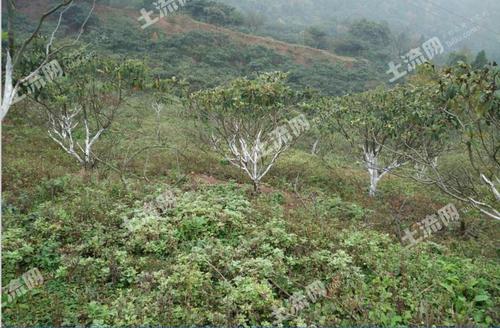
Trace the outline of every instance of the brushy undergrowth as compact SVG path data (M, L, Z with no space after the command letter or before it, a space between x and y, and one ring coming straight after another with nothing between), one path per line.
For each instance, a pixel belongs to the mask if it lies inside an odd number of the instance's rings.
M126 191L121 184L103 180L90 180L69 175L43 182L34 190L32 207L28 210L16 208L15 202L5 202L3 217L3 281L9 281L36 266L46 279L44 285L9 303L3 302L4 323L19 325L66 325L70 324L119 325L270 325L274 322L273 308L288 307L289 294L304 292L306 286L317 280L331 287L327 295L283 323L291 325L344 325L378 323L383 325L434 324L491 324L498 321L497 313L499 280L498 264L482 257L472 260L457 256L446 247L432 242L423 243L412 249L406 249L387 234L359 227L359 221L373 212L337 197L322 197L315 208L309 207L294 210L295 220L328 220L333 225L341 223L343 227L330 239L292 233L286 218L287 200L275 193L254 197L248 196L242 186L232 183L199 186L194 190L189 182L176 186L163 184L149 185L136 184ZM174 203L160 211L145 206L167 190L177 198Z

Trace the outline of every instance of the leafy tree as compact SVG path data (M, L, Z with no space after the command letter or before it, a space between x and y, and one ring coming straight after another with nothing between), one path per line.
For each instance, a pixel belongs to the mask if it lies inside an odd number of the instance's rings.
M355 38L345 38L334 41L333 45L335 52L342 55L353 56L361 56L368 48L362 42Z
M453 52L448 55L447 64L448 66L452 66L456 65L461 62L467 63L469 62L469 58L468 57L465 53L459 52Z
M249 176L253 183L255 192L259 192L259 186L263 177L267 174L281 154L289 148L289 143L283 142L280 135L277 140L272 136L289 113L298 96L285 83L286 75L282 73L266 73L260 75L254 80L243 78L232 81L229 85L195 93L191 97L191 107L195 116L207 125L210 144L233 165L241 169ZM270 145L277 141L277 147L273 148L271 152L266 151L266 145Z
M349 34L363 41L379 46L383 46L388 45L391 41L391 32L387 24L374 22L363 19L351 24L349 30Z
M259 13L255 11L250 11L245 15L244 20L244 24L249 27L250 31L254 32L260 28L261 27L262 27L266 20L264 16Z
M378 62L382 62L385 64L393 52L394 45L395 41L387 24L374 22L363 19L350 24L347 34L339 38L333 43L335 51L341 54L355 56L362 56Z
M450 127L455 129L457 137L451 148L455 153L466 151L469 161L451 170L428 161L421 160L420 164L428 168L427 173L422 181L435 185L450 196L474 207L489 217L500 220L500 120L500 68L495 65L487 65L481 69L475 70L469 65L462 63L456 67L446 69L438 76L440 96L445 105L443 110L447 116Z
M227 25L232 25L236 26L241 25L244 23L243 15L234 8L228 5L214 1L204 0L198 0L190 2L185 6L185 10L190 13L191 16L198 20L207 22L213 24L226 26Z
M370 180L369 195L373 197L376 193L379 181L387 174L413 160L409 155L416 149L422 150L430 157L435 158L439 148L434 145L441 137L445 130L443 126L444 116L436 114L431 96L431 88L419 87L409 85L397 87L391 90L380 88L359 94L349 95L334 99L322 99L319 105L324 112L327 131L338 131L353 145L353 151L361 157L369 175Z
M393 37L392 44L393 42L394 53L398 55L399 56L401 56L408 52L409 49L411 49L411 40L409 35L407 32L403 31Z
M481 50L477 55L473 63L472 62L472 67L475 69L480 69L487 65L488 64L488 60L486 56L486 54L484 50Z
M123 78L130 75L130 63L126 61L122 63L96 58L73 70L71 74L57 80L43 89L37 100L45 109L48 117L48 132L50 137L68 154L73 157L87 170L94 168L98 157L94 148L96 143L107 130L111 127L118 109L124 98L123 90L127 85ZM137 63L132 63L133 67Z
M328 37L327 33L321 30L320 28L316 27L311 27L305 30L305 39L306 45L316 48L321 49L327 49L328 47Z

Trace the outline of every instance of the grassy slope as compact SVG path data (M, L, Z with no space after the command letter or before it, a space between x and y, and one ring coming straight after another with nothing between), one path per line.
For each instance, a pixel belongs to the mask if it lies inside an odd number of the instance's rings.
M103 52L107 55L141 59L146 61L153 69L154 74L164 77L181 76L189 81L195 89L216 86L238 76L252 75L257 72L278 70L290 72L292 84L299 89L308 86L319 89L327 94L334 95L363 91L380 83L384 78L368 61L339 56L325 51L246 34L195 21L188 17L180 15L167 19L163 19L153 26L145 30L140 29L140 23L136 20L139 15L137 10L115 8L99 5L95 12L100 25L91 25L82 38L88 45L86 51ZM19 28L26 32L33 28L29 23L36 18L41 6L30 6L28 2L21 2L20 11L26 17L21 17ZM60 33L71 38L78 31L68 31L63 27ZM104 41L99 39L105 37Z
M195 137L197 129L184 117L182 105L176 102L162 116L162 135L168 143L165 147L144 153L126 166L130 173L126 189L114 170L104 165L88 176L49 139L34 107L25 102L16 106L4 123L3 186L3 282L14 279L31 268L38 267L45 277L45 284L8 304L3 301L5 323L18 325L107 324L117 325L160 324L166 325L201 324L233 325L248 324L264 325L272 321L272 306L284 306L289 294L302 291L311 281L320 280L333 286L327 298L304 310L290 324L314 323L323 325L376 323L385 325L406 324L447 324L498 323L498 224L473 214L463 215L466 226L475 236L464 235L458 224L436 234L427 242L410 251L401 247L397 238L396 217L402 222L399 229L410 227L450 201L437 193L394 177L381 181L381 195L375 200L366 197L366 174L347 155L325 163L306 152L314 136L309 136L295 149L284 156L266 179L263 196L255 197L250 194L251 188L242 174L205 148ZM123 109L119 120L100 146L104 156L115 167L122 165L128 154L154 142L154 114L148 107L150 95L136 94L129 107ZM139 218L144 204L166 189L173 190L179 199L174 211L144 224L139 220L136 231L130 233L123 225L123 217ZM168 32L184 24L190 29L198 23L179 17L161 28ZM301 49L295 59L304 63L312 52ZM236 41L251 42L250 38L235 35ZM117 14L113 9L107 17L101 7L103 20ZM274 48L282 44L271 42Z
M328 163L332 168L297 148L285 156L265 181L264 194L259 197L250 196L251 187L243 175L200 146L193 136L195 129L183 115L181 104L175 103L163 114L162 135L168 141L165 148L145 153L128 166L137 177L129 176L129 188L125 189L115 173L103 165L91 175L86 174L49 140L33 112L20 105L4 124L4 214L3 225L4 282L13 279L33 267L39 267L46 279L45 285L9 304L4 304L4 320L10 324L145 324L264 324L271 321L272 304L281 306L289 293L298 292L315 280L341 282L335 294L302 312L291 324L309 323L342 324L381 323L445 324L496 321L494 305L498 300L498 266L494 240L499 240L496 223L471 215L463 217L468 226L476 232L477 237L463 236L458 225L432 235L431 241L411 250L403 250L396 238L395 214L400 217L403 227L408 227L448 202L433 192L394 178L381 182L381 195L375 201L366 197L366 178L363 170L342 159ZM154 142L154 114L147 109L147 95L137 95L101 146L107 150L103 158L115 158L114 165L118 165L125 155ZM139 225L135 232L129 233L123 224L123 216L137 217L144 202L154 198L158 190L173 189L178 198L177 208L162 221ZM284 262L276 257L281 251L288 257ZM194 254L205 254L203 261Z
M356 61L354 58L336 55L326 51L301 45L287 43L269 38L252 35L239 32L226 28L217 26L194 20L187 16L181 15L177 15L165 19L161 19L155 26L164 32L165 34L170 36L178 34L184 34L189 32L198 30L220 34L227 36L233 41L245 45L260 45L273 50L280 54L292 57L296 63L303 64L307 64L315 60L324 60L334 64L339 63L347 67L351 67ZM106 15L112 15L125 16L134 19L140 16L137 11L117 8L112 8L105 6L100 6L96 8L96 15L104 20ZM155 32L150 32L152 37Z

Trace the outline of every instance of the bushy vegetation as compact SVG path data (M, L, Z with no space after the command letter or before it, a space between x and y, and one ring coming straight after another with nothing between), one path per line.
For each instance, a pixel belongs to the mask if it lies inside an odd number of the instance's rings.
M9 303L3 303L5 323L20 325L106 324L111 325L165 324L174 325L271 325L276 319L273 314L276 308L289 308L290 295L303 292L307 285L318 280L329 286L329 294L284 323L291 325L349 325L369 322L387 325L462 324L491 324L498 321L495 307L498 302L498 266L493 245L487 242L496 235L495 230L487 232L476 220L477 214L467 215L467 224L482 232L474 238L461 236L458 225L409 250L397 240L392 212L400 208L403 194L412 200L400 225L401 229L429 214L428 204L447 201L435 195L425 199L420 188L390 180L381 183L381 194L375 204L365 197L362 168L346 170L338 166L333 170L315 157L298 150L283 158L271 173L261 194L255 197L242 175L189 142L180 153L162 150L136 159L130 169L142 178L127 177L126 184L103 164L93 173L78 173L78 166L62 154L43 134L39 127L29 127L22 116L14 115L6 130L6 140L16 140L5 149L3 210L3 279L8 282L33 267L39 268L45 279L44 285ZM140 147L151 142L152 113L130 109L119 121L114 132L119 135L131 128L139 128L136 140L116 143L116 156L124 157L128 148ZM183 132L189 138L189 125L173 105L164 115L171 118L162 127L170 146L184 144L178 134ZM166 191L176 196L175 202L161 210L151 210L150 204ZM133 123L138 117L146 118L140 128ZM184 121L184 132L174 127ZM199 174L212 174L215 178L206 179ZM34 164L39 155L47 160ZM36 146L26 141L38 139ZM480 249L491 249L482 255Z
M186 5L185 10L195 19L213 24L225 26L237 26L243 24L244 19L242 14L233 7L215 1L201 0L197 0L190 2Z
M43 182L31 195L33 202L28 211L23 211L9 201L4 208L4 224L7 228L3 237L4 279L9 280L31 267L39 267L46 279L45 286L4 306L4 320L19 325L53 324L137 325L141 324L198 325L271 325L273 308L286 306L288 295L303 291L304 287L316 279L333 286L327 296L290 320L291 325L318 324L326 325L372 322L388 325L441 323L445 325L475 323L490 324L496 320L493 308L498 292L499 275L496 264L483 259L466 259L452 254L446 246L426 242L414 250L405 249L384 233L356 228L363 211L337 198L319 201L320 214L311 221L326 220L329 225L344 225L331 239L299 235L290 231L282 198L275 194L263 195L256 199L249 198L237 184L202 186L193 191L188 183L175 186L137 184L132 191L109 181L86 181L70 175ZM157 196L158 191L171 190L177 197L176 206L161 215L145 211L143 204ZM312 211L305 209L292 213L293 220L311 220Z
M391 52L392 33L386 24L362 20L346 23L349 28L334 38L320 26L308 27L305 41L309 46L359 57L350 64L285 55L268 47L234 40L234 31L218 33L211 29L174 33L156 26L144 31L132 26L128 10L145 7L145 1L103 0L97 4L124 10L93 21L86 31L87 41L105 33L91 58L78 55L88 50L81 41L54 54L64 69L64 75L13 106L2 123L2 287L35 267L43 274L43 284L11 299L2 291L2 317L5 326L300 326L493 326L499 324L500 276L498 257L498 134L500 86L498 65L487 65L485 53L479 53L471 66L460 60L457 66L443 69L426 64L409 82L392 88L380 87L380 68ZM200 21L241 30L256 29L259 17L240 16L233 8L213 1L193 1L184 11ZM308 121L299 138L278 142L283 149L264 173L248 177L244 170L258 172L262 145L298 115ZM448 203L455 203L461 218L409 248L403 236L406 231L422 229L422 222ZM36 34L14 70L14 80L29 75L45 56L47 38ZM319 281L327 288L322 296L283 320L277 314L297 307L296 300L308 297L307 286ZM73 10L76 16L63 23L67 34L76 30L85 11ZM101 131L98 142L87 148L94 130ZM83 154L90 162L76 161L69 150ZM367 179L370 173L378 178L371 191ZM14 26L29 16L17 16ZM328 55L314 48L310 53ZM60 147L62 139L72 146ZM12 42L2 40L12 51ZM29 31L19 28L23 37Z
M251 44L243 45L236 42L227 36L210 32L196 31L178 35L160 40L153 45L144 46L144 40L139 38L135 40L129 37L129 31L114 31L108 38L115 40L102 45L108 49L114 49L115 53L125 53L129 56L139 59L144 57L144 50L149 52L149 60L152 64L154 73L161 78L176 76L182 76L189 81L193 90L197 90L217 86L236 77L278 70L290 73L293 85L298 89L310 86L316 88L329 95L339 95L350 91L354 92L366 90L372 83L382 77L367 63L356 63L351 69L345 69L344 65L317 60L305 66L294 62L292 58L278 53L266 47Z

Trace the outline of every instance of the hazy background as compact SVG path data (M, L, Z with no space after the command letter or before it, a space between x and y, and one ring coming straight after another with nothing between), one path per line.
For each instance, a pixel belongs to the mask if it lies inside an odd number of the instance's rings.
M256 12L265 16L267 25L300 26L320 25L335 32L335 27L348 20L366 19L387 22L392 30L396 32L404 32L425 38L437 36L444 42L458 36L476 26L482 28L477 32L472 34L468 39L461 42L458 48L468 48L474 52L484 49L488 53L490 58L500 59L500 1L492 0L389 0L385 1L371 0L222 0L221 2L227 3L245 12Z

